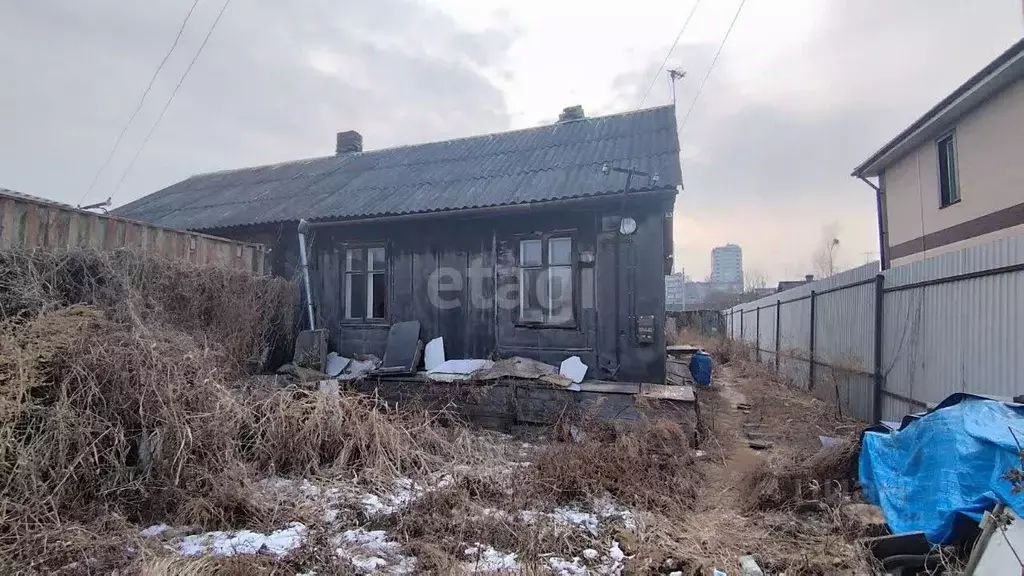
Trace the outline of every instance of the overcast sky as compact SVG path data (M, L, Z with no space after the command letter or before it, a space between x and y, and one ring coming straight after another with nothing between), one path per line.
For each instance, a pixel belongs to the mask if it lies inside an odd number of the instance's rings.
M200 0L185 32L132 127L86 202L100 201L111 194L117 206L196 173L331 154L335 131L359 129L368 149L526 127L553 120L564 106L581 103L589 116L633 109L651 81L695 0L641 0L610 4L570 0L376 0L232 1L203 52L130 172L120 180L223 5L223 0ZM709 272L711 247L730 241L742 245L747 275L760 274L772 282L809 273L825 230L835 230L840 240L839 263L849 268L878 256L873 191L848 176L852 168L1021 36L1024 24L1020 0L748 0L713 72L680 135L685 188L676 203L676 263L697 280ZM78 204L179 28L193 0L0 0L0 137L0 186ZM668 64L689 74L676 85L681 122L740 0L704 0ZM659 75L645 105L670 103L668 79Z

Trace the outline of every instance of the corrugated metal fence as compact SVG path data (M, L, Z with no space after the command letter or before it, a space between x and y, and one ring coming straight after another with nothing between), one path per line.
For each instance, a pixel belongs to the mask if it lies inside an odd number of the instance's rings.
M754 345L759 361L774 365L781 374L824 400L836 403L846 413L864 420L896 420L906 414L933 406L955 391L1006 397L1024 393L1024 237L1016 237L949 253L879 273L877 262L725 311L727 335Z
M265 251L261 245L220 238L197 233L165 228L106 215L97 214L25 195L0 189L0 249L19 247L33 248L88 247L105 250L129 247L154 252L166 257L185 260L195 263L245 269L261 275L265 267Z

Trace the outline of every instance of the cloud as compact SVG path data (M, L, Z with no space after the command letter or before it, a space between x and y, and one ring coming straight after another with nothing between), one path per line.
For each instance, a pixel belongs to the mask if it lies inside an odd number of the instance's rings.
M507 129L510 122L503 94L491 79L505 73L504 55L514 38L505 30L464 31L446 14L411 0L384 0L373 2L315 0L298 3L252 0L232 3L114 202L118 205L199 172L332 154L335 131L359 129L369 149ZM189 3L165 0L134 3L41 0L29 3L5 3L0 9L0 51L22 55L4 64L5 88L0 95L5 136L0 142L0 185L75 204L84 193L185 15ZM200 2L181 41L116 158L90 199L99 200L109 195L216 16L220 2Z
M772 282L809 273L825 227L837 225L842 243L838 256L840 266L853 267L878 254L873 191L849 176L851 169L1019 37L1020 2L963 3L956 0L934 0L925 8L918 3L844 0L829 3L808 37L768 56L758 50L758 41L770 43L754 14L743 13L733 33L743 51L728 43L680 135L685 190L677 200L675 220L676 262L692 276L701 279L710 269L710 248L730 241L742 245L746 270L763 272ZM676 85L680 122L686 114L718 45L708 43L690 44L682 42L669 65L681 64L690 74ZM662 52L610 81L620 106L634 105L663 57ZM659 98L647 104L667 101L667 83L659 78Z

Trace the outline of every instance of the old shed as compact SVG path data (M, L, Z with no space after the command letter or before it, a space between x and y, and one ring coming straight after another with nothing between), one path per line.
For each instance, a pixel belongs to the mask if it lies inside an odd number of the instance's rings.
M682 182L674 108L660 107L594 118L585 117L580 107L570 107L553 124L526 129L395 148L363 150L362 135L352 131L337 133L335 155L265 166L197 175L121 207L114 212L123 217L261 243L270 247L274 273L293 276L298 266L297 223L304 218L312 224L308 241L315 308L319 326L330 329L330 346L342 354L382 353L390 324L406 320L420 320L424 340L443 335L448 358L524 356L555 364L574 354L590 367L587 378L658 383L665 379L664 276L671 266L673 203Z

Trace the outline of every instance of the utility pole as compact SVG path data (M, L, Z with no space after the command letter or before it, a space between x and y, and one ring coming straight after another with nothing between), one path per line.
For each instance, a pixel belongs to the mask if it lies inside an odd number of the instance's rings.
M682 69L668 69L671 90L673 107L676 108L676 94L675 87L676 81L685 77L687 72L680 70Z

